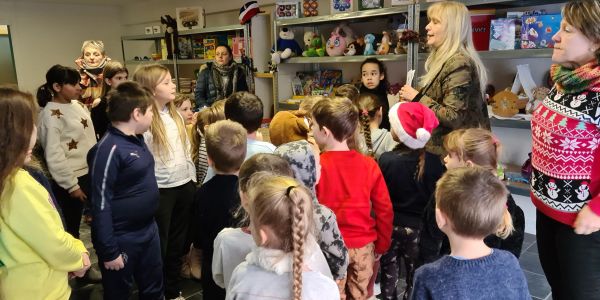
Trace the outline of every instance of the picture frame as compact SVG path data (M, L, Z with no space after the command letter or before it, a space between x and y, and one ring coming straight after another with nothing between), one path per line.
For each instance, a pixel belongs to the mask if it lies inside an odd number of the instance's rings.
M358 0L358 9L362 11L363 10L376 9L383 8L384 6L384 1L382 0Z
M353 10L353 1L351 0L331 0L331 6L330 8L331 14L345 13L354 11Z
M181 32L189 30L196 29L204 28L205 26L204 10L203 7L197 6L195 7L188 7L176 8L177 29Z
M278 1L275 5L275 15L276 19L292 19L299 18L301 13L301 6L300 1Z

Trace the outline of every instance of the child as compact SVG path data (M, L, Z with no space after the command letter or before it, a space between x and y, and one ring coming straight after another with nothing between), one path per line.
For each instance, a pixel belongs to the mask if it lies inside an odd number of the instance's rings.
M310 134L310 130L308 127L308 122L306 117L309 113L315 103L326 98L323 96L308 96L302 101L298 110L294 111L280 111L275 114L269 125L269 137L271 142L276 146L290 142L309 139Z
M178 93L175 98L174 103L177 108L178 111L183 118L186 126L190 126L194 123L193 122L194 113L192 109L193 105L190 97L184 94L180 94Z
M152 106L154 101L150 92L134 82L127 82L121 84L108 95L108 116L112 123L106 134L90 151L87 158L90 169L92 213L92 240L100 262L105 299L129 299L134 279L141 299L163 299L163 280L160 244L157 226L154 217L159 205L159 193L154 171L154 159L144 141L142 134L148 130L153 118Z
M504 250L489 248L483 241L484 237L496 233L505 236L513 230L510 218L505 218L507 191L505 185L488 170L474 166L475 167L451 169L438 181L435 194L436 208L435 213L438 226L450 239L451 253L432 263L421 267L416 271L412 299L531 299L525 278L517 260L512 254Z
M339 299L339 293L334 281L321 274L306 267L304 263L305 256L310 254L315 249L308 246L308 239L313 237L309 234L314 228L312 222L312 202L310 194L300 183L289 177L257 174L253 176L250 190L248 194L248 206L251 223L251 232L257 246L235 270L232 276L228 289L227 299L312 299L335 300Z
M260 99L255 95L248 92L235 92L225 101L225 118L239 123L247 130L247 149L245 159L249 158L255 154L260 153L273 153L275 146L270 143L259 140L257 136L257 132L261 124L263 116L263 105ZM214 173L213 170L209 167L205 181L211 179Z
M382 121L380 127L388 130L390 129L390 125L388 117L389 103L387 97L387 90L389 86L387 79L386 69L384 64L376 58L366 58L361 65L361 80L362 84L360 88L360 93L371 93L378 97L379 101L382 106Z
M376 95L368 93L361 93L356 102L360 114L359 118L362 129L361 131L364 137L367 148L368 154L378 160L382 153L393 149L398 144L392 138L392 134L384 128L379 128L383 119L383 108Z
M204 135L205 128L209 125L217 121L225 119L224 108L225 100L218 100L209 107L202 110L198 113L196 122L191 135L192 159L196 167L197 185L200 186L204 181L207 174L208 166L206 151L206 147Z
M335 96L340 97L344 97L350 99L354 104L357 101L360 93L358 88L355 85L351 84L343 84L335 89Z
M68 299L71 291L68 282L69 274L82 277L90 266L89 254L81 241L64 231L60 217L46 189L20 167L31 160L32 150L36 140L36 116L38 108L31 94L8 88L0 87L0 147L3 151L0 160L0 273L1 278L0 299Z
M323 152L320 157L322 168L320 181L316 187L317 197L321 203L333 210L337 217L340 230L349 251L350 263L348 267L348 275L346 279L345 290L352 299L364 299L367 294L367 286L372 275L374 262L389 248L392 229L392 222L393 216L391 203L386 185L377 163L371 158L349 149L348 140L356 131L358 123L358 110L349 99L341 98L333 98L320 101L313 107L311 128L316 141ZM371 215L371 211L375 213L375 219Z
M80 96L81 88L79 84L80 76L75 69L58 65L53 65L46 74L46 83L39 87L37 93L38 103L43 108L38 118L38 138L44 150L45 160L52 178L52 190L59 203L65 218L66 231L75 237L79 238L79 229L82 216L83 202L87 201L88 179L88 168L86 160L86 156L89 150L96 142L94 129L88 110L77 100Z
M280 146L275 150L275 154L279 155L287 161L294 172L294 177L305 185L310 190L313 201L314 211L313 217L317 228L316 238L329 266L334 280L339 283L346 277L346 273L349 262L348 256L348 252L339 229L335 215L331 209L319 203L316 197L315 187L320 179L320 171L321 167L319 157L320 152L317 146L312 144L305 140L301 140L284 144Z
M128 70L120 62L114 61L108 61L103 70L102 92L99 101L91 110L91 116L96 133L97 140L100 140L106 131L110 123L107 114L107 110L108 104L106 98L107 95L110 90L116 88L121 83L127 81L128 77Z
M196 210L194 218L197 222L194 227L195 237L193 242L194 247L202 249L201 280L204 299L225 299L225 290L215 284L212 273L213 243L218 233L224 228L233 226L236 222L232 212L240 205L238 190L238 172L244 160L246 153L246 130L238 123L228 120L222 120L208 126L206 130L206 146L209 163L215 172L215 176L200 187L195 196Z
M382 299L398 299L397 288L399 277L401 272L400 267L401 261L404 260L406 285L402 299L406 300L410 296L415 268L418 266L418 239L421 226L421 216L435 185L436 179L431 177L430 164L436 157L424 151L424 146L428 141L432 130L437 127L438 121L433 111L419 103L404 102L395 104L390 110L389 117L392 129L391 136L400 143L391 151L383 153L379 160L379 164L390 193L394 215L391 249L381 257L381 292Z
M478 166L489 170L491 174L496 174L497 166L497 160L501 149L499 141L494 137L490 131L484 129L473 128L469 129L461 129L453 131L446 136L444 142L444 147L448 154L443 160L447 169L469 166ZM510 193L507 196L506 217L512 219L514 230L507 237L501 238L495 235L490 235L483 240L490 247L497 248L511 252L518 258L520 257L524 236L524 228L525 224L523 211L515 202ZM435 224L434 209L433 202L427 205L424 215L425 225L428 229L422 233L421 243L425 244L421 246L422 252L421 256L427 263L443 254L447 253L448 246L446 242L446 238L439 230ZM441 243L441 252L434 251L430 251L439 249Z
M154 101L152 111L154 116L149 131L144 133L144 139L154 157L155 162L154 169L160 195L159 200L159 207L156 216L161 244L161 249L165 278L165 298L173 298L179 296L180 288L181 257L189 250L188 235L188 229L192 214L193 195L195 191L195 170L190 154L190 147L183 118L177 111L173 101L175 97L175 85L172 81L169 70L163 65L143 65L133 74L133 80L150 90L154 96Z

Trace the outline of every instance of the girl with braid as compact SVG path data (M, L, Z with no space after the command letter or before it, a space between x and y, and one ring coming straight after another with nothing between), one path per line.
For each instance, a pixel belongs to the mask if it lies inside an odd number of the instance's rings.
M289 177L273 175L263 172L259 172L252 176L250 180L248 195L248 209L251 225L251 233L257 246L234 271L228 287L227 299L292 299L296 300L321 299L340 299L338 289L334 281L318 272L311 270L304 262L304 257L315 251L320 251L319 247L307 247L310 243L309 239L314 240L314 225L312 215L312 198L309 191L297 181Z
M374 157L378 160L382 153L392 150L398 143L393 140L390 132L384 128L380 128L383 118L383 107L376 95L369 93L362 93L358 98L356 104L359 110L359 120L361 128L361 132L364 137L368 155Z

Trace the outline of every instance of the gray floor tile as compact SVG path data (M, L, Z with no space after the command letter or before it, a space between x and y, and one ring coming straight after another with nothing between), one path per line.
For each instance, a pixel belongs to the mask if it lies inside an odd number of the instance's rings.
M529 290L532 297L536 297L539 299L545 299L550 293L550 287L544 275L537 274L524 270L524 274L527 281Z
M536 253L526 252L524 253L523 253L519 259L519 263L520 263L522 269L539 275L543 275L544 273L542 268L540 264L538 255Z

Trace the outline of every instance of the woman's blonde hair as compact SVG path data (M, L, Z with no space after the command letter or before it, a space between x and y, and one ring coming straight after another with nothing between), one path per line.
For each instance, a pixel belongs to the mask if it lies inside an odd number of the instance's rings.
M168 141L164 124L160 115L161 108L158 107L158 104L155 99L153 106L153 111L154 117L151 122L150 131L152 135L153 147L156 151L156 155L163 161L171 154L172 150ZM149 65L144 65L137 69L133 75L133 80L139 83L143 86L154 92L159 83L169 74L169 70L165 66L156 64L151 64ZM185 153L187 154L189 150L186 129L184 121L173 102L171 101L166 104L169 114L176 123L180 137Z
M471 128L467 129L462 129L454 130L444 137L444 149L449 153L456 154L460 160L465 161L469 160L474 164L478 166L489 170L495 173L497 168L498 159L501 152L501 145L500 143L489 130L478 128Z
M476 166L452 169L448 170L437 183L435 193L436 207L447 216L451 223L452 230L460 236L475 238L483 238L494 233L501 238L506 238L513 230L512 219L506 208L508 192L503 182L486 169Z
M440 21L445 29L445 35L444 40L440 46L432 50L425 63L426 74L420 78L420 83L423 88L428 85L435 79L445 63L455 54L461 53L470 58L475 68L479 82L480 93L484 96L487 79L487 73L485 67L478 54L473 44L471 20L469 12L465 5L459 2L452 1L436 2L428 8L427 15L429 20L436 19Z
M294 179L289 177L259 173L251 178L251 187L248 193L249 213L253 230L258 230L265 225L274 236L270 237L266 244L261 246L277 249L293 253L293 300L302 300L302 272L304 256L304 247L308 234L314 232L312 199L311 194L303 185Z
M600 17L600 3L596 0L575 0L573 1L569 1L562 10L562 14L564 18L565 22L573 26L578 30L581 31L584 36L594 43L600 43L600 27L599 23ZM594 52L597 63L600 63L600 48L594 50Z
M199 148L205 133L205 126L207 126L221 120L225 120L225 116L224 109L225 99L214 101L214 103L210 106L202 110L198 113L195 125L194 124L195 129L192 133L191 140L191 148L192 146L191 155L193 163L198 163L199 155Z

